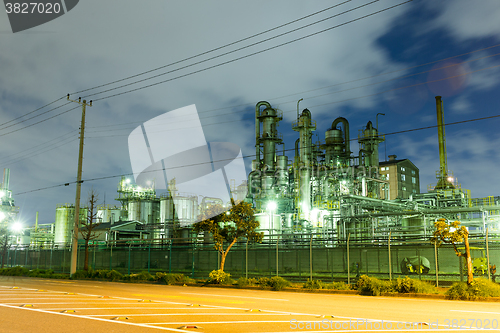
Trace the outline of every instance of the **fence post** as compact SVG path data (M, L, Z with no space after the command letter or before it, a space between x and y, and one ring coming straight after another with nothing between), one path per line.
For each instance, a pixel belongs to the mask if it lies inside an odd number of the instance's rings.
M245 276L248 280L248 238L246 242L245 260Z
M279 256L278 258L279 254L278 246L279 240L279 235L278 235L276 243L276 276L278 276L279 270Z
M96 245L94 240L93 243L93 269L96 270Z
M438 261L437 244L437 239L434 243L435 257L435 263L436 279L436 287L440 286L439 285L438 280Z
M389 278L391 282L392 280L392 266L391 249L390 245L391 237L391 232L389 232L388 245L388 254L389 272Z
M310 279L312 282L313 278L313 272L312 274L313 269L312 256L312 243L313 235L311 232L310 245Z
M150 269L151 253L151 241L150 241L148 249L148 273L150 273Z
M191 278L193 278L194 280L195 264L195 252L196 244L193 239L192 256L192 267Z
M172 239L170 239L169 248L169 257L168 255L169 263L169 273L171 273L171 266L172 250Z
M128 275L132 274L131 273L131 245L132 245L130 242L129 247L128 263Z
M347 243L347 265L348 281L349 286L350 284L350 262L349 245L350 237L350 233L348 234Z
M486 248L487 266L488 276L488 280L491 281L490 263L489 256L489 250L488 233L488 228L486 228L486 238L485 236L486 244Z
M53 268L52 267L53 251L53 245L54 247L53 243L51 247L50 262L49 269Z
M17 254L17 250L18 246L17 244L15 249L14 253L15 251L14 256L14 267L16 266Z
M109 262L110 268L108 269L112 270L112 255L113 251L112 250L113 246L113 242L111 242L110 245L110 257Z

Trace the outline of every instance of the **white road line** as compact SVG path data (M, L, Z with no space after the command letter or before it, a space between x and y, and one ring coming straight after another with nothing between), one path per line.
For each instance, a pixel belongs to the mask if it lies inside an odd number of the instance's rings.
M131 310L202 310L212 310L206 308L198 307L194 308L194 307L173 308L165 307L112 307L114 308L107 307L103 307L83 308L79 308L71 307L71 310L118 310L122 309ZM63 307L59 308L44 308L44 310L53 311L63 310L67 309L67 307L61 308ZM217 309L212 309L215 310L219 310Z
M257 297L239 296L225 295L207 294L195 293L191 293L181 292L181 294L194 295L209 296L226 297L243 298L256 299L274 301L290 301L287 299L281 299L263 298Z
M120 324L150 328L155 328L157 329L184 333L187 331L178 329L156 326L153 326L149 324L145 324L133 323L119 321L100 318L89 317L89 316L76 315L65 313L54 312L37 309L27 308L22 308L16 307L0 304L0 306L5 307L19 309L32 311L50 314L55 315L59 315L68 316L76 318L82 318L113 323Z
M121 316L131 317L134 316L182 316L205 315L211 315L209 316L218 315L226 315L230 316L241 315L277 315L289 315L291 314L261 313L263 312L258 313L254 312L250 312L246 313L172 313L160 314L156 313L150 314L112 314L88 315L86 316L93 317L105 317L112 316L110 317Z
M338 330L328 331L324 330L318 331L307 331L307 333L339 333L362 332L364 333L369 332L411 332L415 331L420 332L462 332L468 329L447 328L443 328L439 329L435 328L428 328L426 329L417 329L409 330L411 329L391 330L374 330L376 329L370 330L342 330L344 331ZM289 331L287 332L281 331L278 333L297 333L296 329L295 331ZM277 333L275 332L258 332L261 333ZM483 331L488 331L487 329Z
M83 304L81 303L90 304L98 304L101 302L38 302L31 302L30 300L30 303L35 305L40 304ZM2 304L8 304L6 305L13 304L23 304L27 302L6 302ZM121 304L138 304L136 305L145 304L149 304L147 303L141 303L137 302L135 303L118 303ZM151 304L153 303L148 303Z
M170 322L154 323L150 323L148 324L155 325L169 325L167 324L177 325L181 324L182 325L187 325L208 324L229 324L250 323L290 323L290 320L273 321L269 320L271 321L224 321L204 322Z
M480 311L464 310L451 310L449 311L458 312L465 312L476 313L493 314L500 314L500 312L494 312Z

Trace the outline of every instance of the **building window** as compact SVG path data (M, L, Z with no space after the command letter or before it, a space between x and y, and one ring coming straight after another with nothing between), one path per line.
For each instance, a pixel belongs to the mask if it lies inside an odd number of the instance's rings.
M417 193L416 189L413 189L413 193L416 194Z
M411 170L412 175L415 175L416 174L415 170Z
M403 173L401 176L401 180L404 181L405 181L405 176Z
M389 180L389 174L385 174L387 180Z
M405 167L401 167L401 171L404 172L405 172Z
M402 191L406 191L406 187L403 186L402 189Z
M412 177L412 184L416 184L416 177Z

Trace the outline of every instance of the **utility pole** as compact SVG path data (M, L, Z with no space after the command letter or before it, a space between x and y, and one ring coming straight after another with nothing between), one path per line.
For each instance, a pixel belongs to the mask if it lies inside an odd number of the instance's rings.
M74 221L72 245L72 250L70 272L70 277L76 272L77 262L78 240L79 225L80 203L82 176L83 149L84 143L85 115L86 106L92 107L92 100L87 105L86 100L81 101L81 96L78 101L69 99L69 93L67 96L67 100L77 103L82 105L82 115L80 131L80 139L79 148L78 165L77 178L76 189L75 210Z

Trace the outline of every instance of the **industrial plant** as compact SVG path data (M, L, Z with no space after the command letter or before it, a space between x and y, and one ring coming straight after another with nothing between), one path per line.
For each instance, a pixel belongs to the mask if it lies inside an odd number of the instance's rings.
M379 145L386 140L384 134L370 121L352 138L348 119L341 117L333 119L330 127L324 134L324 141L313 142L316 123L312 112L305 108L301 113L297 102L297 118L290 126L298 134L293 148L287 150L278 126L283 120L282 112L264 100L255 105L255 157L246 181L230 181L233 198L251 203L256 211L256 218L260 223L260 230L267 235L282 235L292 240L308 234L333 245L349 239L359 242L371 242L392 237L411 240L425 240L433 233L433 223L440 218L459 221L468 228L471 237L484 234L487 227L494 238L500 231L499 196L473 200L469 191L462 188L448 168L447 161L443 105L441 97L437 95L436 102L439 154L439 167L436 185L429 186L427 193L420 193L419 169L409 159L397 159L397 155L390 155L388 160L380 162ZM100 241L116 241L130 239L147 239L153 242L163 242L168 239L190 237L191 226L202 210L213 204L231 205L218 198L200 197L195 193L179 193L175 186L175 179L169 179L169 192L157 195L153 182L144 188L133 183L133 179L123 177L119 180L116 201L121 202L119 206L98 206L98 217L102 225L99 229L103 234ZM73 204L59 204L56 208L55 223L41 232L38 223L31 232L31 243L64 246L71 244L75 208ZM9 170L6 169L0 193L2 204L0 214L2 220L12 219L17 212L9 187ZM353 140L358 140L359 152L353 152L351 146ZM80 219L85 219L87 210L83 206ZM289 158L286 151L291 151L294 155Z

